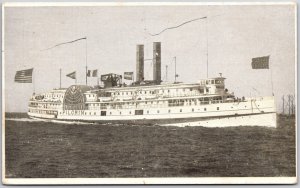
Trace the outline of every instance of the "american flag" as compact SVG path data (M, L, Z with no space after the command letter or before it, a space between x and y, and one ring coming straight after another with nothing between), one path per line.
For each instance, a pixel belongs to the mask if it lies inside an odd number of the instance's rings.
M14 81L18 83L32 83L32 78L33 68L30 69L22 70L16 72L15 78Z
M265 57L260 57L252 58L252 69L269 69L269 57L271 56L263 56Z

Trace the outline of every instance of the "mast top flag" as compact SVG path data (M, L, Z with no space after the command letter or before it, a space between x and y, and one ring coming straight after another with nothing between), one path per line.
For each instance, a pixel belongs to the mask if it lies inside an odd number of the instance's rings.
M98 77L98 70L96 69L94 70L87 70L87 77Z
M124 79L129 80L133 80L133 72L124 72Z
M22 70L16 72L15 76L14 81L18 83L32 83L32 80L33 68L30 69Z
M262 56L264 57L260 57L252 58L252 69L269 69L269 60L270 56Z
M76 71L73 72L68 74L65 76L72 78L72 79L76 79Z
M252 58L252 69L270 69L270 78L271 84L272 94L274 97L273 82L272 74L272 70L269 65L270 54L269 56L265 56L261 57Z

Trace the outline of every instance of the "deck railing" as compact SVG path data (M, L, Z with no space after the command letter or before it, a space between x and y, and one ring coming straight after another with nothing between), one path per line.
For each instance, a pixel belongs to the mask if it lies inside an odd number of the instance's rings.
M117 109L135 109L154 108L163 108L181 106L194 106L201 105L214 104L223 103L223 101L221 100L215 100L213 101L205 101L186 103L187 102L173 103L155 104L146 104L128 105L117 105L111 106L113 105L101 106L90 106L86 109L91 110L98 110Z

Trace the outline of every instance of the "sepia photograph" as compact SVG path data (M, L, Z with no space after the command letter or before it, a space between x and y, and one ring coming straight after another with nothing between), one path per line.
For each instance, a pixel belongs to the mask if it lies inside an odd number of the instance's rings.
M225 184L297 184L296 152L297 76L297 30L296 3L141 3L126 2L86 3L3 3L2 8L2 184L10 184Z

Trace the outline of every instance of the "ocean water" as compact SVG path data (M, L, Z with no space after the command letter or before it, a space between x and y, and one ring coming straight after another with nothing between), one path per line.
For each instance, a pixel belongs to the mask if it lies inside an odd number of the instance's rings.
M5 165L7 178L88 178L117 177L250 177L291 176L295 176L296 172L295 163L295 119L282 116L278 118L278 128L254 127L239 127L217 128L193 127L176 127L119 125L109 124L105 125L82 123L43 122L30 119L23 114L6 114L5 129Z

